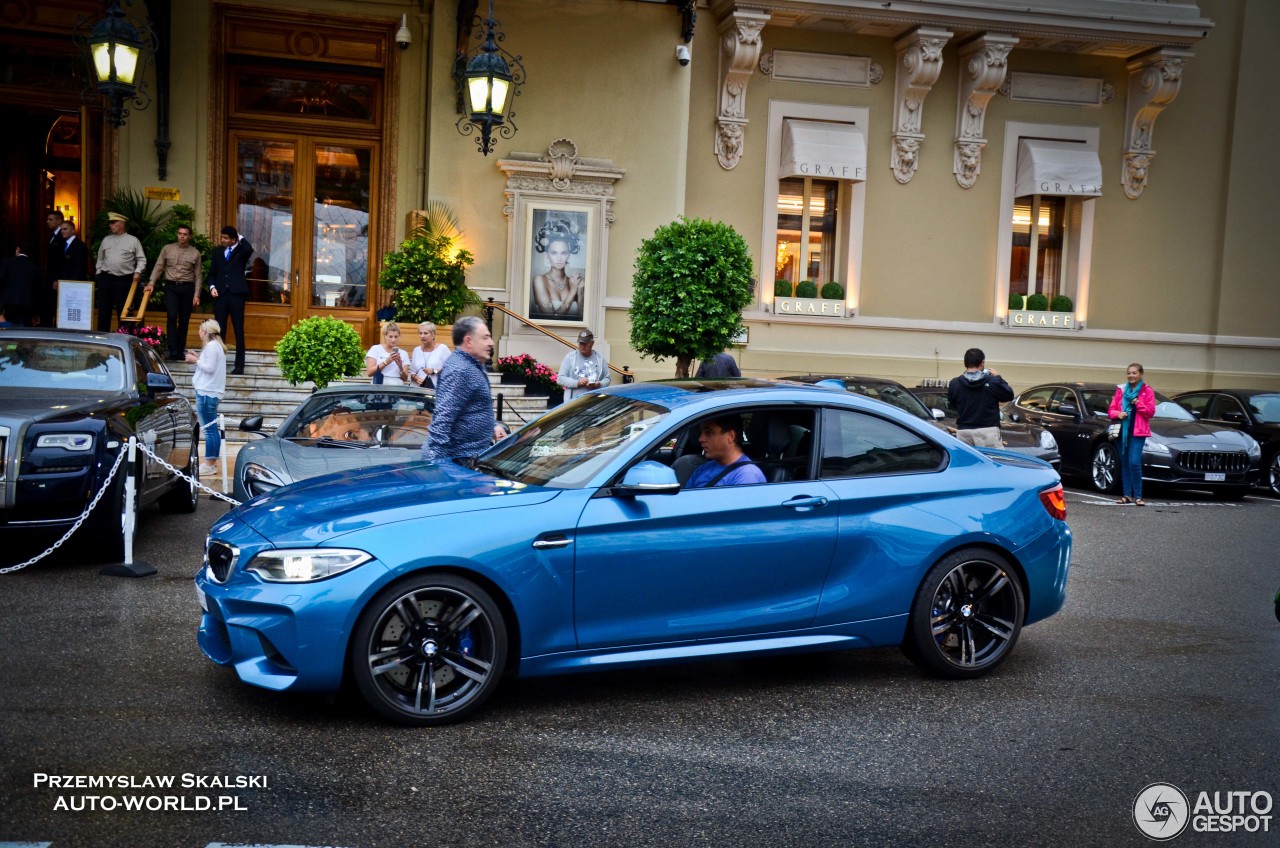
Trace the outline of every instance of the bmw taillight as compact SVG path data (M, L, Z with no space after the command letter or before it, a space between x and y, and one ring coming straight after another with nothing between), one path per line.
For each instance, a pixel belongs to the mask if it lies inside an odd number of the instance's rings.
M1039 493L1039 498L1048 513L1053 517L1059 520L1066 520L1066 504L1065 493L1061 484Z

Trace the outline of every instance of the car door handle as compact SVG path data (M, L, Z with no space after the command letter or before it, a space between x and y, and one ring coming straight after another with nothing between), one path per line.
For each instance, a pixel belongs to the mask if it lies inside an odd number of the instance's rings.
M536 549L553 549L565 547L571 544L573 540L560 535L536 540L531 545Z
M828 504L828 498L819 496L818 497L800 496L787 501L783 502L782 506L794 509L799 512L806 512L818 507L822 507Z

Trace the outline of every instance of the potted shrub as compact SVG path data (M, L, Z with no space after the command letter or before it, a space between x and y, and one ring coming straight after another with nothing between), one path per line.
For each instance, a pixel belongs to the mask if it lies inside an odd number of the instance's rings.
M537 361L528 353L498 358L497 368L502 375L502 383L524 383L526 396L549 396L555 391L560 389L556 379L557 372L550 367Z
M385 255L378 285L392 292L391 301L396 321L409 326L428 321L447 327L468 306L479 305L481 299L466 285L465 274L474 261L472 254L457 246L457 219L444 204L433 202L428 205L426 220L395 250Z
M275 346L281 373L293 386L311 380L319 389L343 377L356 375L362 371L365 359L365 351L358 333L348 323L332 317L312 316L294 325Z
M156 325L145 325L133 322L129 322L118 325L117 332L137 337L156 351L162 352L167 350L166 342L167 335L164 329Z
M786 279L779 279L775 281L774 297L792 297L794 293L794 284Z
M1010 293L1008 300L1008 309L1014 311L1023 310L1025 307L1025 299L1023 295L1018 293Z
M821 289L820 295L824 299L839 300L844 298L844 288L835 280L824 285Z
M1049 310L1056 312L1069 312L1073 311L1073 303L1071 299L1064 295L1057 295L1049 302Z
M797 284L795 296L798 298L817 298L818 294L817 284L811 280L803 280Z
M1043 294L1037 293L1031 295L1026 298L1026 303L1025 308L1029 311L1047 311L1049 303L1048 298Z

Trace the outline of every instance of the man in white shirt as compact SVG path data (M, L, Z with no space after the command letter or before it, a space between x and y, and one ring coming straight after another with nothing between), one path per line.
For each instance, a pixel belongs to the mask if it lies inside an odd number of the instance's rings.
M601 355L593 351L594 339L593 333L587 328L578 333L577 350L566 355L559 370L557 381L564 390L566 402L584 393L607 386L611 383L606 362Z

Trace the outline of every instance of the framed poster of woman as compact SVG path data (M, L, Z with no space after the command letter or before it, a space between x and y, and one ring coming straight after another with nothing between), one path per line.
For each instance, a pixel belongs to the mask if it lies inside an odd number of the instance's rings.
M528 282L527 313L533 320L583 323L588 293L587 268L591 267L590 246L591 212L579 209L538 205L535 201L528 208L526 278Z

